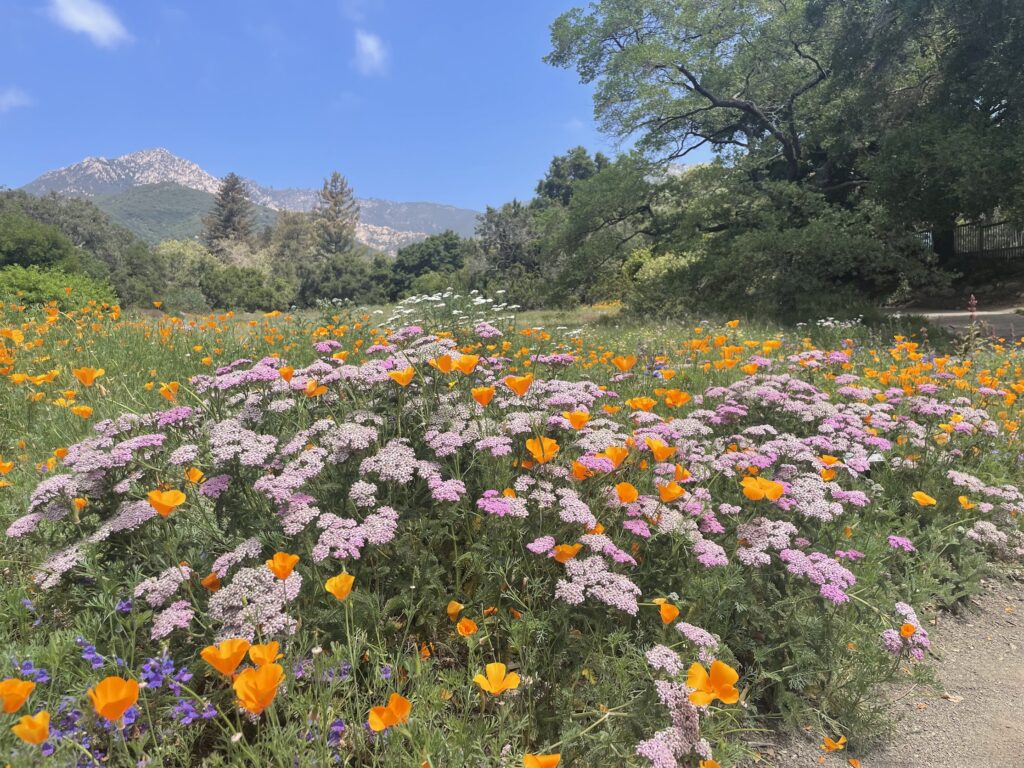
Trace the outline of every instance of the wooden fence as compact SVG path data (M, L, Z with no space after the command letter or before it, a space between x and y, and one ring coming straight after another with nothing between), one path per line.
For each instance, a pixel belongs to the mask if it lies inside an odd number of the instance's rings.
M1024 230L1008 222L1000 222L989 224L970 224L958 226L954 233L954 250L957 256L983 259L987 261L1002 261L1007 262L1024 259Z

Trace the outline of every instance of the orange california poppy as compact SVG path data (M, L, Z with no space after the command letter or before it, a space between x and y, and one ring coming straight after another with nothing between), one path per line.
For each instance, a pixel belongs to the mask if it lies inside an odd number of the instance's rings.
M960 505L964 510L968 510L973 509L976 505L975 503L971 502L968 496L963 495L958 497L958 501Z
M186 496L182 491L175 489L163 491L156 489L149 492L147 497L150 505L160 516L165 517L169 516L174 509L186 502Z
M36 687L36 682L12 678L0 681L0 700L3 712L10 714L16 712L25 702Z
M352 589L355 579L353 575L347 573L343 573L327 579L324 586L326 591L332 595L339 601L343 601L347 599Z
M40 745L49 738L50 713L44 709L34 715L23 715L16 724L11 727L11 731L21 740L32 745Z
M408 386L414 377L415 371L413 367L410 366L402 370L389 371L388 376L403 388Z
M92 407L85 405L80 405L69 408L69 411L83 419L87 419L91 417L94 411Z
M159 394L169 401L173 402L176 400L180 385L176 380L171 382L163 383L159 390Z
M278 551L274 554L273 558L266 561L266 565L271 572L279 579L284 580L289 577L300 558L298 555Z
M670 603L664 598L656 598L652 602L659 606L660 616L663 623L667 625L676 619L680 613L680 609L674 605Z
M644 396L627 399L625 402L631 409L647 412L651 411L657 404L657 401L649 397Z
M663 462L676 453L676 447L668 445L662 441L653 438L647 437L644 441L652 453L655 460L659 462Z
M493 398L495 393L495 388L491 386L474 387L471 391L472 396L475 401L483 407L486 407Z
M617 356L612 358L611 362L619 371L624 373L633 368L637 361L636 357L632 355L626 356Z
M553 439L542 436L538 438L533 438L526 441L526 447L537 463L544 464L553 459L560 449L558 442Z
M409 700L397 693L391 693L386 706L379 706L371 709L368 718L369 727L375 732L379 732L391 727L400 725L408 721L412 706Z
M96 379L103 376L106 370L99 368L83 367L83 368L72 369L71 373L84 387L92 387Z
M611 446L595 455L600 458L605 458L611 461L616 470L628 455L629 451L628 448L621 446Z
M230 638L222 641L216 645L209 645L201 650L201 658L222 674L231 677L245 656L250 647L249 641L243 638Z
M240 707L255 715L259 715L273 702L280 684L284 679L284 671L281 665L274 663L268 663L257 668L246 668L235 680L232 686L235 691Z
M318 383L317 379L310 379L306 381L303 391L305 395L310 398L318 397L327 392L327 387Z
M922 507L933 506L937 503L936 499L922 491L916 491L912 494L912 498Z
M221 587L221 582L216 573L211 572L200 581L200 585L212 593L218 591Z
M910 638L916 633L917 629L915 625L908 622L901 625L900 630L900 634L902 638Z
M471 354L462 354L455 362L455 368L465 375L469 375L472 374L480 360L480 356Z
M498 696L507 690L518 688L520 681L519 675L513 671L506 674L506 664L495 662L486 665L486 677L479 673L474 678L474 682L484 691L494 696Z
M747 476L741 482L744 496L753 501L761 500L766 498L774 502L781 497L784 491L784 486L777 482L760 477L753 477Z
M279 644L276 640L267 643L251 645L248 652L250 660L258 667L275 662L283 656L279 651Z
M470 637L478 631L478 625L471 619L467 617L463 617L457 622L456 627L459 635L463 637Z
M558 563L563 564L576 557L583 545L576 543L571 545L563 544L559 544L554 547L554 558Z
M586 467L585 465L578 461L574 460L572 466L572 475L575 480L581 481L593 476L593 471Z
M523 397L530 388L534 380L533 374L527 374L522 376L506 376L503 380L503 384L519 396Z
M687 686L693 690L689 695L690 702L697 706L708 706L717 698L725 704L735 704L739 698L739 692L735 685L739 678L737 671L719 659L711 663L710 673L700 663L694 662L688 670Z
M121 719L127 710L136 704L139 694L139 685L137 681L110 675L88 691L88 695L97 714L110 722L115 722Z
M290 382L294 373L294 368L291 366L283 366L279 368L278 367L277 371L281 378L286 382Z
M528 753L524 755L523 764L525 768L556 768L560 762L560 753L542 754L536 754Z
M626 482L620 482L615 487L616 494L619 500L623 504L629 504L637 500L639 493L637 488L630 483Z
M205 475L201 470L195 467L190 467L184 473L185 477L190 483L197 484L201 483L204 479Z
M664 503L669 503L676 500L685 494L685 489L676 482L672 482L663 484L659 483L657 487L661 501Z
M590 418L590 414L584 411L564 411L560 414L569 422L573 429L578 430L582 429L588 422Z
M457 622L459 614L463 609L464 605L454 600L450 600L446 607L446 612L451 622Z
M430 365L445 374L450 373L454 368L454 360L449 354L444 354L428 361Z
M822 748L825 752L830 753L836 751L844 750L847 740L845 736L841 736L838 740L834 740L826 736L823 739Z
M701 760L698 765L698 768L722 768L719 762L713 759L708 759L706 760Z

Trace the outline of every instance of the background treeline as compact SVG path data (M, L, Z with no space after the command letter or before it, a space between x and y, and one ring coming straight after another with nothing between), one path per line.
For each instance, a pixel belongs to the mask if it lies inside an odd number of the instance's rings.
M639 311L739 311L791 320L863 310L868 306L946 292L955 277L954 229L963 222L1024 219L1024 17L1016 0L601 0L561 15L552 25L550 64L573 69L595 89L595 115L601 129L629 149L613 159L578 147L553 160L531 199L486 209L471 240L447 231L400 250L394 258L368 250L354 239L358 212L345 179L336 173L326 180L311 214L281 213L273 226L257 229L241 180L227 176L199 241L169 241L149 249L86 202L8 192L0 197L0 263L59 268L108 282L125 304L160 299L179 310L308 306L325 297L373 304L449 286L507 291L507 298L527 308L620 299ZM711 161L683 165L697 148L710 150Z

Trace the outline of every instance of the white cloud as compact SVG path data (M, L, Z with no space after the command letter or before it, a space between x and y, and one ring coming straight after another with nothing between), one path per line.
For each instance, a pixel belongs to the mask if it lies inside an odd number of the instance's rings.
M98 0L50 0L49 14L58 24L72 31L85 34L98 46L110 48L131 40L131 36L115 13L107 6Z
M32 102L28 94L24 91L16 87L0 88L0 114L21 107L29 106Z
M383 74L387 69L388 57L388 51L382 39L377 35L358 28L355 32L356 56L354 64L363 75Z

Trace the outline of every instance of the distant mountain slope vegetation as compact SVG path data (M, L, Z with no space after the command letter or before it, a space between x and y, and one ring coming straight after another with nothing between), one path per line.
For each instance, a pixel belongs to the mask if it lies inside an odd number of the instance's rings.
M113 158L90 157L72 165L47 172L23 187L25 191L39 196L54 192L62 195L92 199L116 221L150 242L171 238L191 237L198 234L220 181L195 163L176 156L165 149L148 149ZM473 235L478 215L476 211L427 202L407 203L368 198L360 199L361 223L357 237L373 247L392 252L398 247L449 229L467 237ZM278 190L247 179L250 198L259 206L257 225L271 223L276 210L308 211L316 201L316 189L287 188Z

